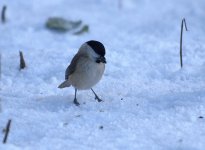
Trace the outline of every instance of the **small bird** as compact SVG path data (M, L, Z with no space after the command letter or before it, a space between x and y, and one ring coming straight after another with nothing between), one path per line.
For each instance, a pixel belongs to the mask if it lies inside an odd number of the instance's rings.
M103 44L101 42L93 40L92 40L85 42L80 48L77 53L73 58L70 64L67 68L65 72L65 81L58 86L58 88L62 88L69 87L72 85L75 89L75 91L74 104L78 106L80 104L77 100L76 96L77 94L77 90L84 90L91 89L95 96L95 98L98 102L102 101L94 91L92 87L98 83L102 77L103 73L104 73L106 60L105 55L105 48Z

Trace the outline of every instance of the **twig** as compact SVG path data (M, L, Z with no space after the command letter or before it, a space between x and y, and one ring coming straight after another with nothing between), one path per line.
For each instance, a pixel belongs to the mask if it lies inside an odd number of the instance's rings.
M1 101L1 97L0 99L0 114L2 110ZM1 90L1 89L0 88L0 90Z
M25 60L24 59L23 54L20 50L19 52L20 58L20 70L25 68L26 66Z
M122 2L123 4L122 0L118 0L118 6L119 10L121 10L123 5Z
M1 15L1 19L2 23L5 23L6 21L6 10L7 8L5 4L2 9Z
M1 52L0 55L0 92L1 90L1 83L2 85L1 80ZM2 109L1 104L1 96L0 99L0 113Z
M182 69L183 65L183 61L182 56L183 58L182 53L182 46L183 32L183 26L185 26L186 31L188 31L185 18L183 18L181 24L181 29L180 42L180 64Z
M0 85L1 83L1 61L2 57L1 56L1 52L0 55Z
M82 27L83 28L78 31L72 34L76 35L79 35L85 32L89 32L89 26L87 25L85 25Z
M7 141L8 135L10 130L11 120L12 119L9 119L6 127L4 131L5 133L5 135L3 141L4 145Z

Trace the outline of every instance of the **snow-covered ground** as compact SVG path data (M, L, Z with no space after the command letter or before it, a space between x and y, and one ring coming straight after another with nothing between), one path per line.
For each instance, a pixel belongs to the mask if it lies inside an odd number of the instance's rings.
M5 129L8 119L12 119L11 127L7 144L0 143L0 150L43 150L94 149L165 150L205 150L205 108L205 26L205 0L122 0L122 8L119 9L118 0L21 0L1 0L0 7L7 4L7 23L0 26L0 51L2 56L1 65L0 116L0 130ZM93 88L105 102L99 103L94 100L94 95L89 91L78 92L78 101L82 104L78 107L73 104L74 88L60 89L56 88L64 79L64 71L81 44L91 39L100 40L105 46L107 51L106 55L107 61L105 73L102 80ZM46 19L53 16L58 16L68 19L81 20L91 28L89 33L77 36L70 33L60 34L50 31L45 28ZM180 24L183 17L185 17L189 31L184 33L183 48L184 68L180 70L179 54ZM25 70L19 71L19 50L23 51L27 66ZM5 135L0 131L0 141Z

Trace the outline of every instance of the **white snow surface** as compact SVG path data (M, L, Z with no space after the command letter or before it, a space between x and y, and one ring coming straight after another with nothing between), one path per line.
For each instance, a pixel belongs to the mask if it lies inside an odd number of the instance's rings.
M7 5L6 16L8 21L4 24L0 24L1 79L0 102L0 130L5 129L8 119L12 119L8 140L6 144L0 143L0 150L66 150L71 149L88 150L92 149L117 150L205 150L205 108L205 26L205 0L121 0L123 7L119 8L119 0L17 0L1 0L0 6ZM77 99L82 104L78 107L73 104L74 94L74 88L58 89L58 85L64 80L64 73L67 66L81 45L85 42L92 39L101 41L105 45L107 62L105 73L102 79L94 88L96 92L104 101L99 103L94 99L94 95L90 90L78 92ZM46 19L53 16L57 16L73 20L81 20L91 28L89 33L78 36L67 33L58 33L45 29ZM189 32L184 31L183 40L183 52L184 68L180 69L179 46L181 21L185 16ZM19 72L19 50L23 51L27 67ZM0 140L3 140L4 133L0 131Z

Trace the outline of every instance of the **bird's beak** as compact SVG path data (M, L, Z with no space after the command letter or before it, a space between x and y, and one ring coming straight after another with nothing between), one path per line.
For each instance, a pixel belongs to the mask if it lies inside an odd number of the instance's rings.
M96 62L98 63L103 62L101 63L106 63L106 58L103 56L99 56L101 57L97 58Z

